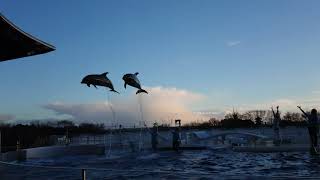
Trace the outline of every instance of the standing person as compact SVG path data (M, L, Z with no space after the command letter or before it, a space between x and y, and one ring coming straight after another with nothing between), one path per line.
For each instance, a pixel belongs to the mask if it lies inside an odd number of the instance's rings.
M311 143L310 152L313 153L319 153L317 152L318 142L318 136L317 138L318 132L318 118L317 111L316 109L312 109L311 112L311 114L307 114L300 106L297 106L302 112L306 117L308 121L308 129Z
M153 151L157 151L158 139L158 134L157 125L158 124L154 123L151 133L151 137L152 149Z
M280 118L279 106L275 107L277 108L277 110L275 113L273 107L271 107L273 114L274 118L273 122L274 136L274 144L278 146L279 146L281 142L280 132L280 128L279 125L280 127L281 116Z
M180 142L180 138L179 131L178 127L175 127L174 131L172 133L172 145L174 150L177 151L179 150Z

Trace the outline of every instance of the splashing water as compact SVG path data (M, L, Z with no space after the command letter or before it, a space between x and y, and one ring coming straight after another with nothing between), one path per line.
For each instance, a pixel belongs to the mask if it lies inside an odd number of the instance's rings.
M114 123L116 123L116 114L113 108L113 106L111 102L110 92L108 92L107 98L107 102L106 103L109 107L112 114L112 120L111 124Z
M111 130L112 128L113 123L114 124L116 125L117 124L116 121L116 115L112 105L110 96L110 92L108 92L107 96L108 100L107 98L107 104L109 107L112 114L112 122L110 123L111 125ZM112 146L112 130L111 131L110 129L109 138L109 143L108 152L106 153L106 157L110 157ZM104 146L106 147L106 145ZM106 149L108 148L104 148Z
M142 95L140 94L138 94L138 99L140 114L141 118L141 122L143 123L141 126L140 132L139 135L139 151L141 151L143 147L143 144L144 140L142 136L143 126L145 126L145 123L143 113L143 108Z

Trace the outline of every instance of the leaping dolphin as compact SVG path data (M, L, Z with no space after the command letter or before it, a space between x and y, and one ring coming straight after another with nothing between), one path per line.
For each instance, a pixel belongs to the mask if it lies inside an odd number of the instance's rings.
M139 73L137 72L133 74L125 74L122 79L125 81L124 85L125 89L127 84L138 89L139 90L135 93L137 94L142 93L147 93L147 94L149 93L145 90L141 88L141 86L140 82L137 77L137 76Z
M115 90L114 89L112 82L108 79L106 75L109 73L107 72L100 74L94 74L88 75L83 78L81 82L81 84L87 84L87 85L89 88L91 84L92 85L96 88L98 87L96 86L103 86L111 89L110 90L110 91L115 92L119 94L120 93Z

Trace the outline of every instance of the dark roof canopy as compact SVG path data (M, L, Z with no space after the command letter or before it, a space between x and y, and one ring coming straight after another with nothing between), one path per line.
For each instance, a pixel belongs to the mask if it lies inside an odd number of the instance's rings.
M49 52L55 50L55 47L40 40L28 34L20 29L12 23L7 19L0 13L0 61L13 60L13 59L25 57Z

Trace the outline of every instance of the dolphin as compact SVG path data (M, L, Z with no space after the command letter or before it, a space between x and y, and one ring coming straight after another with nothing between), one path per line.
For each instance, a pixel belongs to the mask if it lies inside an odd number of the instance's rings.
M81 82L81 84L87 84L87 85L89 88L91 84L92 85L96 88L98 87L96 86L103 86L111 89L110 90L110 91L115 92L119 94L120 93L115 90L114 89L112 82L108 79L106 75L109 73L107 72L100 74L94 74L88 75L83 78Z
M137 76L139 73L137 72L133 74L125 74L122 79L123 79L125 83L124 84L125 89L127 84L128 85L129 85L138 89L138 92L137 90L136 94L143 93L147 93L147 94L149 93L145 90L141 88L140 82L137 77Z

